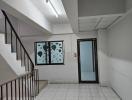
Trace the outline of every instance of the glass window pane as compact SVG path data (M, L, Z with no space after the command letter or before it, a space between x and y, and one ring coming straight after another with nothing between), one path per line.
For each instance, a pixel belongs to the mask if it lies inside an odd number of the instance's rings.
M36 64L48 64L49 63L49 59L48 48L47 42L40 42L36 43Z
M64 60L63 57L64 57L63 52L63 42L61 41L57 42L59 41L55 42L50 42L51 54L51 64L55 64L56 63L57 64L65 62L62 60Z

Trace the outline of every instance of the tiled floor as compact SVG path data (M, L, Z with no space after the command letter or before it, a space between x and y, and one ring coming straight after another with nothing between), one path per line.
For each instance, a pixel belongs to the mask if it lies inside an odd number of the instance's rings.
M49 84L46 88L42 90L40 94L38 95L36 99L39 100L120 100L116 94L112 91L113 90L107 87L100 87L99 85L95 84Z

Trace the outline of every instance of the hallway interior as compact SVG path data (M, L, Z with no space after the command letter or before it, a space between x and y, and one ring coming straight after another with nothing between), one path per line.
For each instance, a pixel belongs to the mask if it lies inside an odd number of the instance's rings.
M13 100L26 100L27 97L22 94L27 93L28 98L32 100L101 100L132 100L132 0L0 0L0 71L0 100L3 100L9 98ZM79 49L78 40L88 40L93 41L87 45L80 45L80 54ZM19 93L16 91L19 90Z
M107 87L100 87L99 85L95 84L49 84L46 88L42 90L40 94L37 96L36 100L43 100L41 99L48 100L121 100L111 88Z

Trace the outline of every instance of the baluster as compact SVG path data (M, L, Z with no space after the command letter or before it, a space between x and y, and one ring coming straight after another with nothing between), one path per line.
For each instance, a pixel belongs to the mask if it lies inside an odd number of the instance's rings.
M18 46L17 41L17 35L16 37L16 58L18 61L18 55L17 44Z
M7 20L5 16L5 44L7 44Z
M27 99L26 96L26 89L27 91L26 86L26 75L25 77L25 100Z
M12 36L12 28L11 30L11 52L13 52L13 47Z
M20 43L20 55L21 65L22 67L22 48Z
M28 64L28 72L29 70L29 58L27 56L28 60L27 58L28 62L27 60Z
M31 77L31 72L30 74L30 99L32 99L31 94L31 80L32 82Z
M19 94L19 100L21 99L21 95L20 91L21 93L20 88L20 78L19 77L18 82Z
M32 72L34 69L34 64L32 62Z
M21 81L22 85L21 83L22 87L21 85L22 88L22 100L23 100L23 76Z
M36 70L34 70L35 75L34 73L35 81L35 97L37 94L37 79L36 74Z
M35 93L36 88L35 79L35 69L33 72L33 78L34 82L33 80L34 84L34 97L36 97L36 91Z
M33 100L34 100L34 88L33 77L33 71L32 74L32 94Z
M36 82L37 86L36 84L37 90L36 88L37 94L38 96L38 83L37 72L39 70L36 70Z
M36 97L38 93L38 85L37 74L37 68L35 71L36 83Z
M25 69L26 71L26 66L25 55L25 50L24 53L24 60L23 58L24 62Z
M12 80L10 84L11 90L11 100L13 100L13 96L12 85Z
M15 81L15 100L17 100L17 91L16 80Z
M28 70L27 63L27 55L25 51L25 64L26 72Z
M32 72L34 73L33 78L34 76L34 95L36 98L36 85L35 74L35 70Z
M3 100L3 86L1 86L1 100Z
M27 77L27 86L28 92L27 90L28 94L28 100L29 100L29 85L28 74Z
M8 100L8 83L6 83L6 100Z
M39 70L37 70L37 74L38 86L38 94L39 92Z

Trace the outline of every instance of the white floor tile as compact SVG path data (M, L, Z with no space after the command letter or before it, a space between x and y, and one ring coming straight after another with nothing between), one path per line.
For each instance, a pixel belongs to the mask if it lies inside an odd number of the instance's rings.
M95 84L49 84L46 88L42 90L40 94L37 96L36 100L120 100L116 94L115 94L111 88L105 87L100 87L99 85Z

